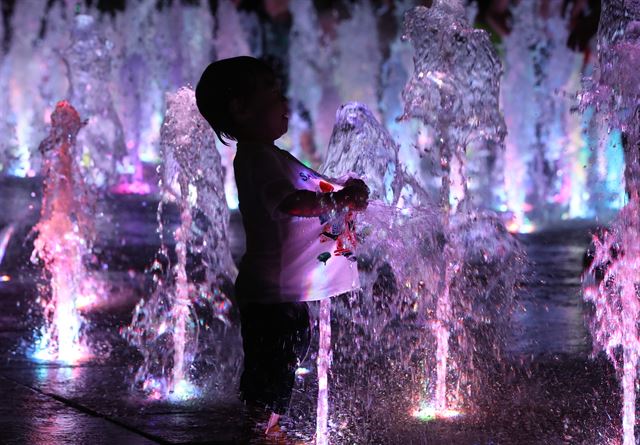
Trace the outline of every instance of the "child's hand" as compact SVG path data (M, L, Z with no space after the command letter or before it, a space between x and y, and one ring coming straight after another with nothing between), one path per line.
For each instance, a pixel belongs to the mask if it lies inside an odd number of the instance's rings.
M369 193L369 189L365 182L363 180L356 178L350 178L344 183L343 187L348 187L353 186L363 188L367 191L367 196Z
M369 189L362 179L351 178L345 182L344 187L339 193L342 194L350 209L358 211L362 211L366 209L368 204Z

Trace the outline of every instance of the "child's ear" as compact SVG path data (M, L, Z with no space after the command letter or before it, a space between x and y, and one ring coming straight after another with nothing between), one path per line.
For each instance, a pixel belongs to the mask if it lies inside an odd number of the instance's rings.
M244 101L238 98L231 99L229 106L230 112L234 120L238 122L241 122L247 118L249 114L249 110Z

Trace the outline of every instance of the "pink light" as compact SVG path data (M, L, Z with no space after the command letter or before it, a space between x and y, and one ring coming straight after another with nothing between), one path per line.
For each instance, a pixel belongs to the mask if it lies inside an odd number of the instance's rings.
M73 364L92 356L82 332L83 320L78 310L78 303L86 296L95 295L99 288L85 267L84 260L90 253L89 220L82 181L77 173L74 159L75 137L83 124L76 110L66 100L58 103L51 117L52 126L49 135L41 144L44 155L45 186L40 220L34 229L38 232L31 261L42 262L49 278L49 291L40 297L44 311L45 325L41 328L39 337L36 341L33 357L42 360L58 361Z
M112 190L114 193L121 194L128 194L145 195L151 193L151 186L145 182L139 181L132 182L123 182L115 186Z
M97 305L98 301L98 295L94 294L90 294L88 295L81 295L76 298L76 309L81 310L85 310L93 308Z

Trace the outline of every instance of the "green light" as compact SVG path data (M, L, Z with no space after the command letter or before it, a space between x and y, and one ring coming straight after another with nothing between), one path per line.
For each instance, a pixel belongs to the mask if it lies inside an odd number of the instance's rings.
M435 419L436 417L436 411L434 407L425 407L416 410L413 412L413 416L419 420L425 422L431 421Z
M452 409L437 410L434 406L428 405L424 405L418 409L417 409L412 412L412 416L419 420L423 422L427 422L432 421L438 419L448 419L458 417L464 414L460 411Z

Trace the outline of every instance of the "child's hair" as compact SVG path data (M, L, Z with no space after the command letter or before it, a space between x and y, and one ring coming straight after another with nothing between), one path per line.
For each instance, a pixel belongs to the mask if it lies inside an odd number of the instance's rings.
M226 145L227 143L223 138L230 140L236 140L235 133L235 124L232 118L231 109L231 102L237 99L241 100L251 97L255 92L261 81L275 79L274 71L268 64L258 59L247 56L240 56L216 61L208 65L204 71L196 87L195 93L197 106L203 117L207 120L222 143Z

